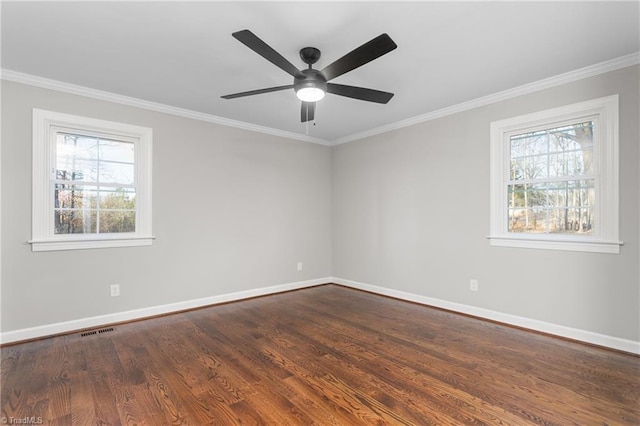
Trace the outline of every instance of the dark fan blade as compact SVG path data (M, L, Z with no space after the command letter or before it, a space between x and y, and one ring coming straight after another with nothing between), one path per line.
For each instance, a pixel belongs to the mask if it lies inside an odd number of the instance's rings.
M327 83L327 93L329 93L352 98L372 102L386 104L395 95L392 93L381 91L365 88L331 83Z
M286 59L249 30L242 30L232 34L235 38L260 55L269 61L294 77L303 76L301 72L292 64Z
M397 48L397 46L389 36L385 33L373 39L350 52L326 67L321 71L328 81L361 66Z
M285 86L280 86L262 89L243 92L227 95L221 96L221 98L226 99L231 99L241 97L254 95L284 90L291 89L295 86L291 85L287 85Z
M313 121L314 119L316 104L316 102L302 102L301 111L301 122Z

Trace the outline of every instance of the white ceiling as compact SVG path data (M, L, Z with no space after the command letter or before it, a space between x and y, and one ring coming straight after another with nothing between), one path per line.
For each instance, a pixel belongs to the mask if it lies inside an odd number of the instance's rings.
M2 69L77 85L247 123L328 141L335 141L478 98L640 51L639 2L361 2L6 2L2 4ZM320 69L365 42L386 31L398 45L397 50L332 81L396 93L386 106L332 95L318 103L315 126L300 123L300 104L292 90L230 100L221 100L220 95L293 83L290 76L234 39L230 33L243 29L251 30L295 65L304 68L297 51L305 46L319 47L323 55L315 68Z

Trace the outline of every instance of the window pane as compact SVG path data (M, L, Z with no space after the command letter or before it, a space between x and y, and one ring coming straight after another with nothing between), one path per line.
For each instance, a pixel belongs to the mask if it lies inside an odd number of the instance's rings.
M562 209L554 209L550 210L549 228L549 232L553 233L566 234L591 235L593 234L593 209L591 208L574 209L570 208L564 208Z
M90 182L117 183L128 185L134 185L134 143L126 142L65 133L58 133L56 149L56 180L72 180Z
M58 157L56 168L56 179L59 180L76 181L97 182L98 176L98 162L96 161L79 159L74 157Z
M565 226L566 220L566 215L567 209L551 209L549 212L549 232L554 233L562 233L568 228Z
M527 178L532 179L537 179L546 178L548 175L548 171L549 159L547 155L537 155L527 159L528 168L527 173Z
M563 151L579 149L592 149L593 145L593 122L589 121L555 128L547 130L550 138L551 146L550 151Z
M533 185L527 190L523 194L526 199L525 207L544 207L548 205L547 200L547 194L546 185L543 184L539 185Z
M525 207L525 196L524 198L525 185L509 185L508 190L509 206L510 208L517 207Z
M55 231L54 229L55 234L73 234L96 233L97 215L97 211L88 209L84 210L57 209L54 211Z
M98 139L93 137L63 133L57 133L56 144L56 152L58 158L66 158L97 159L98 149Z
M566 196L565 205L571 207L585 207L594 205L595 197L594 180L585 180L583 181L571 181L567 182L567 187L565 195Z
M134 144L130 142L126 142L110 140L101 139L99 144L100 148L100 160L107 161L112 161L130 163L134 163Z
M97 186L87 186L64 184L55 184L54 191L54 206L56 209L67 208L73 209L88 208L95 209L97 206Z
M533 156L547 153L547 137L546 132L542 131L532 133L513 136L511 141L519 141L516 145L517 147L519 143L519 149L521 152L520 156Z
M509 185L508 189L509 197L509 207L544 207L548 205L547 195L548 196L547 184L541 184Z
M517 136L513 136L510 141L510 151L511 155L510 155L512 159L516 158L520 158L525 156L525 148L526 144L524 139Z
M107 162L100 162L99 177L99 181L103 183L118 183L128 185L134 184L134 165L132 164L115 163Z
M509 232L541 232L588 235L593 235L593 216L595 200L595 180L578 180L573 181L518 185L509 185L508 189L509 205Z
M523 134L515 135L510 138L510 154L511 162L510 179L536 179L552 177L579 176L593 172L592 162L593 154L593 123L592 121L559 127Z
M580 150L561 152L550 155L550 175L559 177L570 176L577 176L592 173L592 161L593 149L587 149L585 150Z
M531 233L542 233L546 232L546 224L547 214L546 209L542 208L532 209L533 208L526 209L509 209L509 232L524 233L522 232Z
M97 181L97 167L98 139L91 137L62 133L56 134L56 179L61 180L72 180Z
M100 233L107 233L135 232L135 211L118 211L100 210Z
M559 207L593 207L595 203L595 184L594 180L581 180L579 181L573 181L561 182L550 184L550 197L551 205Z
M525 176L524 169L524 158L516 158L511 160L510 165L511 163L510 172L510 180L523 180Z
M135 189L129 188L118 188L100 187L100 210L132 210L136 208L136 194Z

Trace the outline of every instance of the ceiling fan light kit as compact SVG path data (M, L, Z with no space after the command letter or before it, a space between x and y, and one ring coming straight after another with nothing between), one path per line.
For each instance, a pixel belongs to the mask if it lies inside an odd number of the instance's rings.
M286 59L249 30L243 30L231 34L235 38L267 60L294 77L293 84L243 92L222 96L223 99L231 99L289 89L293 88L298 99L302 101L301 110L301 122L314 121L316 103L324 98L325 94L329 93L365 101L385 104L393 97L392 93L360 87L329 83L333 79L365 64L397 48L397 46L387 34L382 34L348 53L321 70L312 69L312 65L319 60L321 53L319 49L312 47L306 47L300 50L300 56L303 62L308 64L308 69L299 70Z
M312 86L308 87L304 87L297 89L296 96L297 94L298 99L304 102L316 102L321 100L324 98L326 91L317 87Z

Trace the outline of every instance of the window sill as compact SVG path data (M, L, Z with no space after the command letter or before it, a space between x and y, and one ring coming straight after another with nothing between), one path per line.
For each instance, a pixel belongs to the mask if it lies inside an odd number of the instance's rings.
M621 246L624 242L616 241L590 240L564 239L554 238L554 239L529 236L522 236L491 236L487 237L490 241L490 246L537 249L556 250L585 252L619 254Z
M136 236L134 237L104 238L100 239L84 238L59 240L61 239L41 240L28 241L32 246L32 252L47 251L72 250L104 248L129 247L142 246L150 246L155 238L152 236Z

